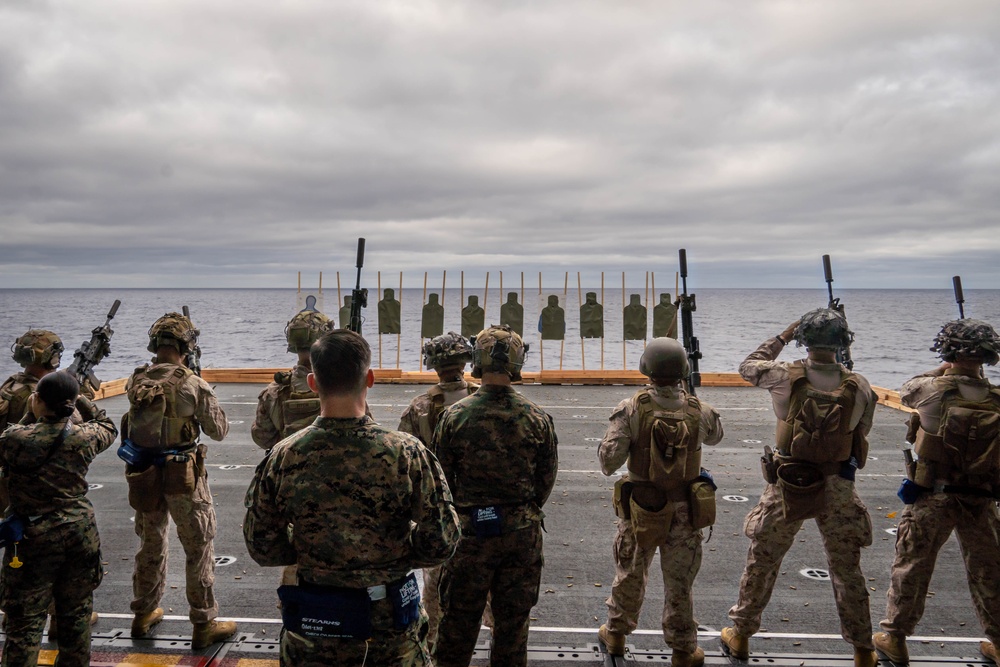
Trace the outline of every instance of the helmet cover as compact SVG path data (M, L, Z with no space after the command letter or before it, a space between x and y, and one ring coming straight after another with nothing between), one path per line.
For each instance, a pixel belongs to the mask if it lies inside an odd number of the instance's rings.
M148 331L149 343L147 347L148 351L155 353L160 346L170 346L176 348L180 353L185 354L197 346L197 338L200 332L188 317L180 313L172 312L164 315L155 322Z
M992 326L984 321L969 319L962 319L947 322L936 336L930 350L937 353L942 360L950 362L962 357L978 360L988 365L996 365L1000 356L1000 338Z
M307 352L316 340L331 329L331 320L321 312L307 309L299 312L290 319L285 328L285 334L288 345L287 352Z
M24 367L30 364L37 364L54 368L58 367L64 347L62 342L58 335L51 331L42 329L31 329L16 340L11 347L12 359Z
M429 368L437 369L450 366L460 366L473 361L473 348L468 341L458 333L451 331L447 333L433 338L422 346L424 364Z
M829 308L820 308L808 312L802 316L793 336L798 346L804 346L809 349L837 351L850 346L854 339L854 334L849 329L846 319L839 311Z
M484 371L497 372L506 372L514 382L521 380L521 371L528 348L519 335L508 325L494 325L478 333L474 340L473 363L472 374L474 378L481 378Z

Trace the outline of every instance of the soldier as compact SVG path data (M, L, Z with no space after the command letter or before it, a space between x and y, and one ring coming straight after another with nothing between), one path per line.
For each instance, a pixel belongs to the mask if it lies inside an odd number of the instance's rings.
M402 414L398 430L415 435L426 445L430 445L435 426L443 410L460 399L475 393L479 385L465 381L465 365L472 360L473 349L467 340L457 333L449 332L425 342L422 350L426 367L434 370L438 376L438 383L413 400ZM429 625L427 640L429 648L433 652L437 637L441 613L438 591L441 567L424 568L424 604L428 615ZM487 612L487 625L492 626L492 620Z
M131 637L144 637L164 616L159 606L166 584L168 521L172 517L186 555L186 591L193 631L192 649L203 649L236 633L236 623L217 621L218 605L214 597L214 538L216 530L216 518L205 465L207 446L198 442L200 431L220 442L228 432L228 421L209 384L185 366L185 356L197 346L198 331L187 316L168 312L150 327L148 350L155 353L152 363L137 368L125 385L130 407L122 419L123 451L118 452L125 462L130 504L135 510L135 531L142 543L135 557Z
M37 665L41 637L49 602L54 598L59 650L58 664L67 667L90 665L90 629L94 592L104 576L93 504L87 499L87 471L94 458L112 444L118 433L112 420L79 392L79 384L70 373L58 372L44 375L27 402L36 423L10 426L0 437L0 458L11 481L9 522L15 516L23 525L21 542L7 548L3 564L3 579L0 600L7 627L2 664L13 666ZM83 421L78 425L70 418L77 409Z
M482 378L482 387L473 395L459 401L443 412L432 441L454 494L462 525L462 539L453 559L444 564L440 585L442 616L435 653L437 667L467 667L473 655L486 602L489 595L495 620L492 636L491 661L493 665L526 666L530 609L537 603L542 565L541 509L553 488L557 470L557 440L551 416L510 387L513 381L520 381L526 348L520 337L507 325L490 327L477 335L473 355L473 377Z
M924 611L927 590L939 551L954 530L962 553L973 603L988 640L980 644L980 652L999 666L996 647L1000 639L1000 586L994 572L1000 559L1000 520L996 503L1000 489L1000 441L996 427L1000 417L1000 391L984 377L983 364L997 364L1000 340L991 325L978 320L966 319L946 323L930 347L944 362L937 368L908 380L900 391L900 401L915 411L908 438L918 456L900 493L906 505L897 529L896 554L887 601L886 617L880 624L883 631L873 637L876 648L897 665L909 662L906 637L912 634Z
M298 585L284 585L277 590L282 603L281 665L300 667L353 664L420 666L431 664L425 640L426 625L413 568L436 566L452 555L459 538L459 526L452 499L437 459L416 437L381 427L365 414L367 392L374 382L368 343L359 335L346 329L324 334L310 349L313 372L307 376L310 388L320 396L321 416L312 424L274 446L259 465L246 495L245 540L250 556L263 567L297 565Z
M649 567L659 548L664 587L662 625L665 641L671 647L673 667L698 667L704 663L704 652L697 644L697 623L693 616L692 585L700 567L702 555L702 528L714 522L714 484L701 465L701 444L716 445L725 434L717 411L683 389L682 382L689 374L687 354L682 345L673 338L655 338L645 347L638 368L652 383L620 403L610 417L611 422L598 450L603 474L612 476L627 460L628 474L616 483L616 513L619 517L614 549L616 575L608 601L608 622L600 627L599 636L610 655L624 655L626 636L635 630L644 597Z
M12 359L23 367L24 371L11 376L0 387L0 432L11 424L17 424L29 411L28 405L30 396L39 380L59 367L64 346L60 338L53 332L41 329L31 329L16 340L12 347Z
M872 425L876 399L867 380L836 362L836 351L850 345L854 337L841 313L828 308L810 311L775 337L767 340L745 359L738 370L745 380L770 392L777 423L775 454L767 447L766 486L758 503L747 515L743 530L751 542L736 604L728 612L734 624L721 630L723 650L738 659L749 659L749 638L760 629L761 616L770 596L784 555L791 546L805 519L814 518L824 541L843 637L854 646L855 667L873 667L878 660L872 645L868 589L860 567L860 549L872 543L871 518L854 488L855 471L866 464L868 447L866 436ZM793 336L798 345L807 347L807 359L788 363L775 360Z

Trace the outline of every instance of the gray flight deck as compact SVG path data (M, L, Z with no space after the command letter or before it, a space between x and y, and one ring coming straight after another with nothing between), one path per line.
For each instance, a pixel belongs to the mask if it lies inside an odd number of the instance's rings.
M527 385L518 389L553 415L560 442L557 484L546 507L545 561L539 601L532 614L530 664L602 664L595 633L606 617L605 602L615 573L610 552L616 526L611 503L613 479L600 474L596 450L614 405L636 391L636 387ZM235 656L273 659L280 621L275 592L279 570L257 566L247 555L241 532L244 494L262 452L250 439L250 430L261 385L220 383L215 389L230 421L230 435L221 443L209 441L209 476L218 516L216 592L222 618L238 620L240 634L207 664L237 664ZM734 603L749 541L742 535L742 521L764 488L758 463L763 445L773 442L774 421L767 392L755 389L702 387L698 395L719 409L727 432L721 444L706 450L703 459L719 486L718 521L704 547L703 563L695 585L696 616L702 625L700 639L710 664L729 663L719 650L717 631L728 623L727 610ZM183 554L174 532L171 537L168 585L162 604L168 617L154 631L162 641L133 643L128 639L133 555L137 546L121 463L115 455L116 444L94 462L89 475L102 541L106 575L95 595L95 608L102 616L94 631L95 657L104 646L153 651L182 650L190 634L184 590ZM841 638L825 557L814 522L807 522L797 543L787 555L759 635L751 640L751 662L785 665L850 664L851 649ZM875 543L863 553L863 568L870 585L873 626L881 619L894 551L894 514L903 508L895 494L902 478L901 444L905 431L905 414L879 405L871 438L870 461L858 475L857 487L872 516ZM909 646L914 663L981 663L977 645L983 634L973 610L956 540L952 536L940 554L924 618ZM628 660L619 664L663 664L670 659L659 628L663 597L660 570L654 565L637 632L628 637ZM368 393L375 420L394 428L406 404L426 386L378 384ZM128 402L121 396L100 403L118 421ZM474 664L484 664L486 631Z

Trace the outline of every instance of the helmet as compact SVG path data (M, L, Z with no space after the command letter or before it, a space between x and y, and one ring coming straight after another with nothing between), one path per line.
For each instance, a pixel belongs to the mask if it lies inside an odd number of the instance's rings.
M331 329L331 320L321 312L314 310L303 310L291 318L285 327L285 334L288 345L287 352L307 352L312 344L321 336Z
M960 356L980 360L987 365L996 365L1000 356L1000 339L991 325L983 321L971 319L964 319L951 321L945 324L935 338L934 343L930 350L938 353L941 359L949 362L954 361Z
M11 347L12 359L22 366L26 366L30 364L37 364L54 368L58 367L61 359L61 353L65 350L62 341L54 332L42 329L31 329L17 339Z
M473 361L473 348L468 341L459 334L454 332L448 333L435 337L425 343L422 349L424 362L428 368L440 368L450 366L459 366Z
M644 350L640 360L639 370L644 375L651 378L672 380L684 378L690 373L687 352L681 343L671 337L659 337L651 340Z
M846 319L839 311L829 308L820 308L807 312L800 320L799 326L795 329L794 338L798 346L804 346L811 349L824 350L838 350L849 347L854 339L854 334L849 329Z
M172 312L166 314L157 320L148 331L149 341L147 350L155 353L160 346L171 346L177 349L180 353L185 354L197 346L197 338L200 332L188 317L180 313Z
M507 325L494 325L478 333L474 340L473 363L472 374L474 378L481 378L484 371L505 372L510 376L512 381L521 381L521 375L520 371L529 347L523 342L522 338Z

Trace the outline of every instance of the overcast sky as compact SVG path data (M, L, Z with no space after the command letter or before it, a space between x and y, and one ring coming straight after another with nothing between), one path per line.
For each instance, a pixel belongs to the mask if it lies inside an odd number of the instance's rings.
M678 247L686 247L692 284L708 287L824 287L820 255L831 254L839 287L950 287L952 275L961 274L966 288L1000 288L1000 11L995 1L586 2L246 0L3 0L0 8L0 287L292 287L298 271L353 283L356 237L367 237L366 272L402 273L410 286L464 269L470 283L489 270L561 282L564 271L640 275L647 270L674 276Z

